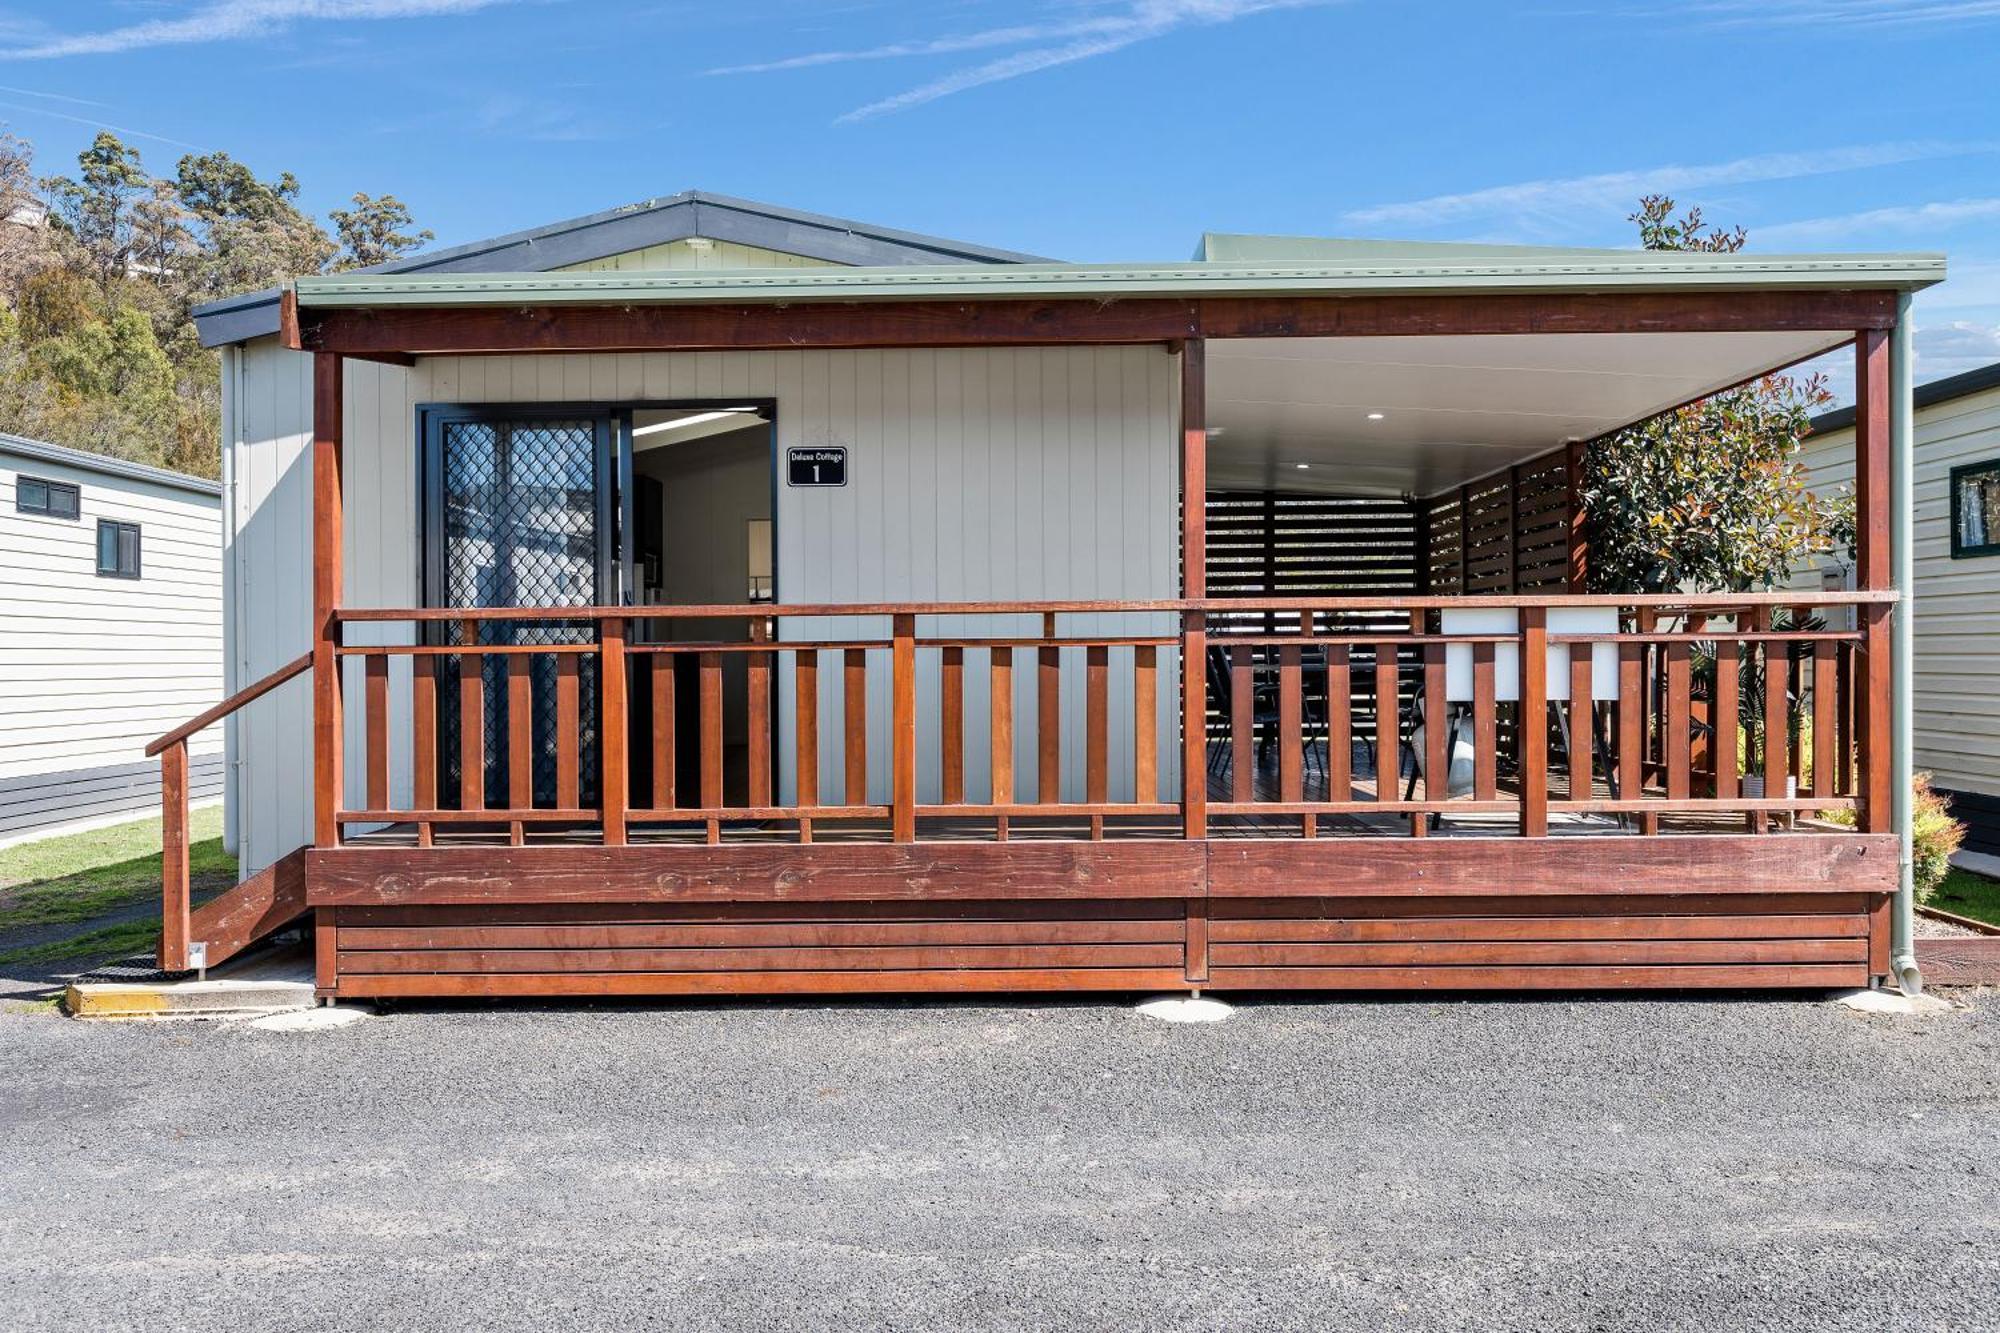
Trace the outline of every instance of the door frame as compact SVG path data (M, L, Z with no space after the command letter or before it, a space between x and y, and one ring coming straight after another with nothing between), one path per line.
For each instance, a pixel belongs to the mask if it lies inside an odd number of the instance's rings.
M419 606L435 607L433 572L442 570L442 532L433 519L432 497L442 492L441 453L432 446L431 424L454 420L486 421L557 415L609 420L609 466L601 455L598 474L600 600L607 605L632 605L635 585L633 562L634 540L632 414L640 410L717 410L727 407L750 407L764 415L770 429L769 466L773 552L773 604L782 601L782 563L775 558L781 537L778 399L768 395L675 397L614 400L463 403L459 402L419 402L414 413L417 529L415 584Z

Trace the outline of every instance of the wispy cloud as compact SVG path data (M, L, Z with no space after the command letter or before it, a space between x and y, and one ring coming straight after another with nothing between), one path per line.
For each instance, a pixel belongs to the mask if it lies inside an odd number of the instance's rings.
M1994 150L1994 145L1920 141L1749 156L1721 163L1673 165L1581 176L1541 179L1352 210L1342 216L1348 224L1366 226L1423 226L1471 218L1544 220L1609 209L1628 211L1640 195L1800 178Z
M1884 208L1758 227L1756 235L1760 242L1773 241L1796 245L1847 237L1895 233L1935 233L1970 222L2000 219L2000 198L1974 198Z
M100 118L77 115L43 106L4 101L0 101L0 108L32 117L52 118L101 130L106 130L130 138L139 138L195 151L205 151L202 145L139 129L110 123Z
M0 93L57 101L74 105L102 107L108 105L104 102L63 94L6 85L0 85Z
M0 60L41 60L86 55L115 53L158 46L204 43L265 35L301 21L374 20L458 15L486 8L503 0L210 0L177 17L156 19L90 33L53 36L0 50Z
M1338 0L1126 0L1121 5L1075 16L862 48L828 49L783 58L711 69L711 75L767 73L846 63L927 57L1020 48L983 63L958 69L912 88L854 109L838 117L835 123L849 123L908 109L974 88L1118 51L1190 26L1216 26L1270 11L1325 6Z
M1928 326L1920 323L1913 331L1912 340L1918 379L1929 380L2000 362L2000 326L1969 320L1956 320Z
M1810 26L1820 28L1841 27L1871 29L1926 27L2000 19L2000 0L1703 0L1659 12L1683 23L1691 21L1717 27Z

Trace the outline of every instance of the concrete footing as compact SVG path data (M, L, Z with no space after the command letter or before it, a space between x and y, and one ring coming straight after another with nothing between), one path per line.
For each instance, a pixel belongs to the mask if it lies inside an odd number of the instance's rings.
M1858 1012L1895 1015L1909 1015L1949 1011L1955 1007L1950 1000L1931 994L1908 995L1896 990L1857 990L1835 996L1835 1002Z
M1152 998L1140 1003L1137 1008L1142 1015L1162 1021L1177 1023L1195 1023L1220 1021L1233 1015L1233 1007L1222 1001L1200 996L1171 995Z

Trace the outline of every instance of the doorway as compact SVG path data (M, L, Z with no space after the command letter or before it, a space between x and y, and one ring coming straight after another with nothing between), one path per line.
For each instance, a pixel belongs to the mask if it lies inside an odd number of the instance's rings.
M774 404L761 401L687 401L634 407L624 412L628 561L632 603L650 607L760 604L775 601ZM694 653L647 654L645 671L674 671L674 791L678 806L699 805L699 663ZM749 790L748 739L750 672L743 652L722 657L723 798L730 805L746 804ZM641 645L743 640L752 636L752 619L666 618L644 621L633 637ZM648 793L655 792L651 688L640 691L635 677L633 718L646 742L633 746L635 775Z
M774 403L763 400L697 400L612 406L427 406L421 409L422 604L435 608L728 605L775 601ZM631 754L637 806L646 807L656 790L650 671L675 671L674 786L679 806L698 803L699 694L693 653L639 654L631 696ZM489 808L508 805L509 703L504 658L492 654L483 663L484 793ZM748 790L748 671L742 653L730 653L723 662L724 799L741 804ZM556 808L557 722L553 657L535 656L531 689L534 805ZM637 645L747 640L752 621L668 617L641 622L631 638ZM587 807L598 800L596 661L587 655L579 661L580 798ZM590 626L483 620L473 630L481 644L524 645L594 642ZM439 790L459 792L460 719L456 691L439 691ZM463 622L428 623L426 641L443 647L465 642Z

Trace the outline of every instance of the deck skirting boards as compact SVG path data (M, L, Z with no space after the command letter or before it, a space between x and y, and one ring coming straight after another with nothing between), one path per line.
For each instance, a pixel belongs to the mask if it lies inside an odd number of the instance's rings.
M784 995L1287 990L1570 990L1858 987L1887 972L1887 896L1894 879L1894 839L1868 835L1798 834L1635 839L1269 840L470 848L347 847L307 853L307 895L316 916L320 993L348 997Z

